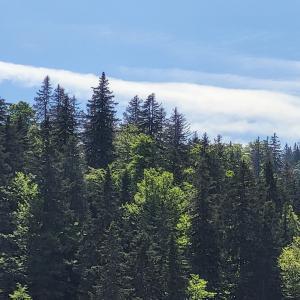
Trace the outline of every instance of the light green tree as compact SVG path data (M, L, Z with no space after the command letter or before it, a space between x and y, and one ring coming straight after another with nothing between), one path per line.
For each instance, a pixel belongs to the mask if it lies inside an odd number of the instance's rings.
M131 242L131 249L130 262L133 271L132 273L134 284L134 293L133 298L138 297L142 299L148 299L149 294L154 295L152 299L184 299L187 276L188 263L186 255L186 249L189 243L188 232L190 225L190 218L188 212L189 196L190 198L188 187L184 189L174 185L173 175L168 172L164 172L153 169L148 169L144 171L144 178L138 185L138 190L132 203L128 203L124 206L125 210L125 218L128 218L129 222L134 225L136 233Z
M201 300L215 298L213 297L217 294L216 293L207 291L206 289L207 287L207 281L204 281L206 280L200 278L199 275L195 274L191 274L191 276L189 280L187 290L188 300Z
M281 270L282 281L283 289L284 294L287 299L300 299L300 237L295 237L292 243L288 246L283 249L281 254L279 258L279 266Z
M21 284L17 283L17 285L16 289L13 293L9 295L10 299L15 300L32 300L31 296L28 294L27 290L27 286L22 286Z

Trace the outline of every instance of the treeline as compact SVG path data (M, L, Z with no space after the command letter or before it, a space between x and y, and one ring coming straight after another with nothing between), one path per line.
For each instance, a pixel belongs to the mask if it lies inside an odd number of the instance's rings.
M206 134L200 137L190 133L188 124L183 115L175 108L169 118L153 93L143 100L136 96L129 102L123 120L118 120L116 110L117 105L104 72L88 103L86 112L82 112L75 97L69 96L61 86L52 87L49 77L45 78L32 106L24 102L9 104L0 99L0 298L46 300L65 299L142 300L219 299L257 300L300 299L299 279L300 275L300 222L297 216L300 212L300 150L298 145L281 147L276 134L265 140L258 139L245 146L223 142L220 136L211 141Z

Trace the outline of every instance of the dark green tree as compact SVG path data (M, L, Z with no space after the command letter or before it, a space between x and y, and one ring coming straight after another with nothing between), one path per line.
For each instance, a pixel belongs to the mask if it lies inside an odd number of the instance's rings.
M207 135L204 134L199 146L196 148L198 156L196 159L194 169L195 167L194 185L196 189L196 194L192 203L192 216L191 239L192 267L193 272L209 282L210 286L216 289L219 281L218 275L219 273L220 255L219 251L217 229L214 223L214 202L217 196L214 186L215 182L211 173L212 169L211 166L212 158L209 141Z
M138 128L140 128L142 123L142 101L137 95L132 99L131 99L128 105L124 114L124 122L126 125L129 124L136 126Z
M0 98L0 186L4 186L7 182L10 169L8 164L7 163L7 154L5 150L6 146L5 145L5 134L6 130L7 110L7 105L4 99Z
M166 144L166 149L167 164L170 170L174 175L174 177L177 182L181 182L183 177L183 170L187 163L187 143L189 135L189 126L186 121L183 115L178 112L177 108L175 108L172 114L167 123L165 136Z
M163 128L165 124L165 114L164 110L161 105L157 102L155 98L155 94L150 94L144 102L142 106L142 112L141 119L142 119L141 123L141 127L144 133L153 137L156 138L160 137L163 131Z
M108 164L112 162L114 150L113 149L113 140L115 132L116 122L117 120L115 115L116 113L115 109L116 103L113 99L114 97L109 88L109 83L104 72L100 78L98 86L93 89L92 99L89 100L88 105L88 110L86 118L85 133L86 158L89 166L95 168L105 168Z

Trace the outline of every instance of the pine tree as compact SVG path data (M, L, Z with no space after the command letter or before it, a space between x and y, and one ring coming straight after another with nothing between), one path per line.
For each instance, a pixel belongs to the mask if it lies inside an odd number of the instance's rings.
M86 155L88 166L95 168L104 168L112 161L114 152L113 147L113 139L115 131L116 122L115 109L116 104L113 99L114 97L109 88L109 82L104 73L103 72L97 87L93 89L93 94L92 99L89 100L88 105L88 110L86 120L85 137Z

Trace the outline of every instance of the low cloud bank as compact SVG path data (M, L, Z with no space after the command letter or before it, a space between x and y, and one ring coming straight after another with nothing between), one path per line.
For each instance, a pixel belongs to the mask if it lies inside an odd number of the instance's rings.
M150 82L128 81L110 77L111 86L122 109L125 107L130 98L137 94L144 97L153 92L157 94L157 98L169 110L176 106L184 113L191 124L191 128L202 133L206 131L212 136L220 134L235 141L243 141L259 135L264 137L275 132L285 141L296 141L300 139L300 97L286 93L268 90L226 88L192 83L177 82ZM94 74L84 74L72 72L65 70L36 67L5 62L0 62L0 82L10 81L18 86L27 87L39 87L44 77L49 75L53 84L60 83L69 92L76 95L83 103L91 96L91 87L97 85L98 77Z

